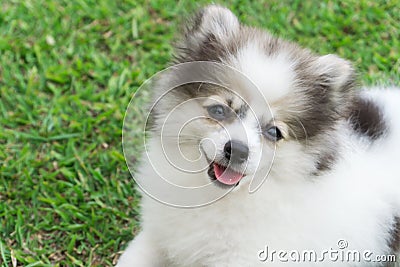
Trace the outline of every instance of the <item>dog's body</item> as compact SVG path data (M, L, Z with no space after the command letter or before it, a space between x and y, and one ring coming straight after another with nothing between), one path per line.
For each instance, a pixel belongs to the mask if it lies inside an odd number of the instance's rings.
M146 195L142 198L142 231L130 244L118 263L118 267L194 266L292 266L296 252L314 251L318 257L315 261L299 260L298 266L384 266L385 262L375 262L377 256L397 253L400 245L400 122L400 92L393 88L355 91L353 70L347 62L333 55L319 57L294 45L274 38L267 34L241 25L230 11L217 6L211 6L204 9L194 20L194 25L187 30L182 52L177 57L179 63L199 60L220 62L238 69L252 80L268 101L273 115L273 127L270 118L257 108L260 104L243 88L233 88L255 110L253 116L244 111L240 118L247 136L246 169L239 163L232 167L217 156L225 150L227 141L238 140L243 143L240 136L225 135L211 122L196 122L183 135L198 133L199 140L189 139L182 143L189 152L200 147L206 156L198 164L210 164L210 170L194 174L183 173L163 156L163 150L176 143L161 143L159 125L166 120L165 114L170 113L175 99L179 103L198 97L198 106L179 107L184 115L193 116L207 112L209 98L216 98L234 110L246 110L243 103L226 90L205 88L203 93L199 88L182 88L164 97L155 117L155 126L149 142L148 158L158 159L155 165L145 159L139 170L139 176L150 179L159 175L155 169L160 166L164 175L187 186L194 185L211 180L226 187L235 186L229 194L212 204L190 209L172 207L161 203ZM335 259L323 252L332 249L340 252L349 250L361 252L370 251L371 262ZM249 176L264 175L258 171L271 166L268 178L255 193L248 193ZM211 150L199 141L205 138L214 140L216 157L210 157ZM218 172L222 171L240 172L244 176L230 175L236 185L231 185L227 179ZM172 128L188 118L178 116L171 121ZM274 161L269 163L270 152L276 146ZM261 126L251 131L256 116ZM236 123L229 121L225 125L228 130ZM216 117L225 124L225 118ZM275 139L271 141L270 128Z

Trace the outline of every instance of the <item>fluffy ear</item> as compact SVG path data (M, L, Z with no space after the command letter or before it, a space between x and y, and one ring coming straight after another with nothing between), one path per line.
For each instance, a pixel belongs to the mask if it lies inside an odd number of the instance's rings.
M228 9L224 7L216 5L209 5L202 9L197 13L189 24L186 28L185 34L185 38L184 42L186 47L192 50L200 47L201 45L210 40L216 41L222 43L226 42L228 40L238 32L240 25L238 20L236 16Z
M321 79L320 80L323 85L331 88L335 90L344 91L344 92L352 86L355 80L355 72L350 62L347 61L337 56L332 54L327 54L329 55L322 56L317 59L315 68L317 73Z

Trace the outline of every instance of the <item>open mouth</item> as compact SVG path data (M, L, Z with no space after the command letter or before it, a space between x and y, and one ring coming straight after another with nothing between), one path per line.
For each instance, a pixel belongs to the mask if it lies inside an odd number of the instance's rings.
M212 162L209 167L208 174L213 181L218 181L220 185L231 186L236 186L238 185L240 181L244 176L243 174L235 171L228 167L223 166L214 162Z

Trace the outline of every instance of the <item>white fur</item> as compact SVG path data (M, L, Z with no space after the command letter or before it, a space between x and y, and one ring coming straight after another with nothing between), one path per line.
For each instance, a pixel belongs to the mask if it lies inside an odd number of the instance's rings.
M390 253L388 244L394 216L400 216L400 107L400 91L396 88L365 90L362 95L375 101L382 109L389 128L387 135L374 142L354 132L348 121L339 121L331 135L338 138L339 159L332 170L313 178L309 171L316 167L313 153L304 152L305 147L294 139L276 143L276 155L273 154L274 146L260 135L259 119L263 125L273 119L268 108L260 104L260 96L255 92L246 92L246 82L234 81L234 88L254 110L237 122L226 124L225 128L199 120L182 130L184 135L198 135L202 141L183 145L181 150L176 148L176 142L163 141L156 134L150 138L148 148L138 172L138 177L156 191L151 192L165 202L179 203L182 198L188 206L206 202L217 195L224 196L225 191L211 184L205 170L208 164L205 156L215 158L222 154L224 144L232 138L245 142L251 151L245 169L247 174L236 188L224 197L211 204L196 208L176 208L161 203L144 194L142 201L142 228L140 233L129 245L118 262L118 267L151 267L168 266L183 267L304 266L382 266L373 262L332 262L328 260L318 263L302 262L294 264L279 261L261 262L258 258L259 252L267 246L272 250L300 251L313 250L320 255L322 251L337 247L338 240L347 240L350 250L371 251L376 255L386 255ZM283 52L267 58L255 44L248 44L227 62L249 76L253 83L260 89L263 100L273 101L286 98L296 84L292 66ZM207 31L211 31L222 41L237 32L239 24L235 16L228 10L217 6L212 6L206 9L199 31L189 38L194 45L199 44ZM341 87L347 80L351 67L347 62L335 56L330 55L317 59L315 73L329 74L333 89ZM203 105L209 103L210 99L205 99L200 103L180 104L166 126L167 136L176 135L181 122L205 114ZM267 179L256 192L249 194L251 178L261 180L272 162L273 166ZM198 186L197 190L185 190L168 185L172 183L181 186ZM225 97L216 95L213 101L223 102ZM241 99L233 99L233 105L240 106Z
M170 266L277 266L285 264L278 262L267 264L258 260L256 253L266 245L275 250L313 250L318 251L335 247L338 240L345 239L349 244L349 248L360 251L370 250L377 254L388 255L387 241L389 237L385 234L391 226L393 214L400 215L400 165L397 161L400 157L400 122L398 118L400 111L400 92L394 89L389 90L376 90L365 92L366 97L371 97L384 108L384 113L390 124L391 130L387 137L369 147L368 141L352 133L344 127L341 132L344 152L342 159L333 172L321 177L314 183L305 183L301 181L279 181L269 178L261 188L252 195L243 187L211 205L195 209L183 209L170 207L159 203L144 195L142 205L143 228L141 233L129 246L121 258L118 267L137 266L146 267L161 266L161 262L172 262ZM319 266L379 266L372 263L333 263L326 261ZM151 172L151 166L143 164L142 173ZM309 266L311 263L304 263L299 266Z
M289 93L293 87L292 83L295 79L295 72L293 71L291 62L284 53L280 53L269 56L265 55L264 51L258 46L261 44L250 42L240 50L236 56L232 60L231 65L235 66L252 81L269 101L273 102Z

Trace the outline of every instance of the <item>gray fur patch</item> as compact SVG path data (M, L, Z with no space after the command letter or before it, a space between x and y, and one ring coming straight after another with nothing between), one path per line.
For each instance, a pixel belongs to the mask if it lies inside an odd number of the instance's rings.
M392 230L390 243L389 245L393 253L397 253L400 252L400 217L395 217L394 220L394 224Z
M354 102L353 108L350 113L350 122L354 130L360 134L368 137L373 140L377 139L384 135L387 130L387 126L380 107L376 103L371 100L365 99L358 97Z
M337 160L337 152L333 150L329 150L331 151L326 151L322 153L321 154L318 158L317 162L316 163L316 171L314 174L314 175L318 175L322 173L330 170Z
M248 105L244 104L240 106L240 108L235 110L235 112L239 118L243 119L246 115L247 112L249 108Z

